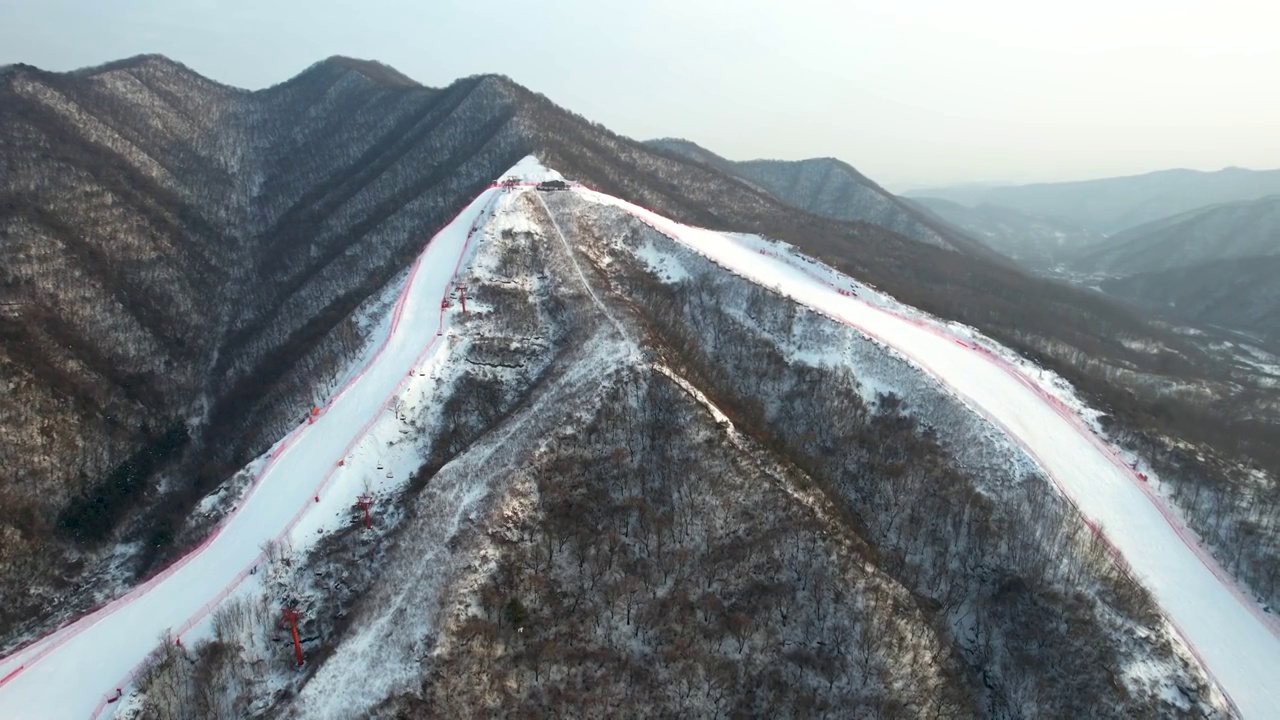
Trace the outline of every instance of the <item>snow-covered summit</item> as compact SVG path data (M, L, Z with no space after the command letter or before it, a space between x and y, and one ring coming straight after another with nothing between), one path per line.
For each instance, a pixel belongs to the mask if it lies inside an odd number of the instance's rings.
M565 181L565 177L558 172L547 167L535 155L528 155L520 160L501 176L502 181L511 180L522 182L536 183L548 181Z

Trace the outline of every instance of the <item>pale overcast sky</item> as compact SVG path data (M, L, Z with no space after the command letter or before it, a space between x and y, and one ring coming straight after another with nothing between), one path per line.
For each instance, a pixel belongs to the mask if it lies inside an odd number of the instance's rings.
M1280 3L1263 0L1186 1L1090 0L1050 3L1039 0L790 0L519 0L360 0L0 0L0 64L24 62L52 70L67 70L142 53L163 53L218 81L253 89L283 81L318 59L337 54L379 60L430 86L481 72L503 73L575 111L632 137L684 136L732 159L837 156L891 188L973 181L1045 181L1131 174L1165 168L1280 167Z

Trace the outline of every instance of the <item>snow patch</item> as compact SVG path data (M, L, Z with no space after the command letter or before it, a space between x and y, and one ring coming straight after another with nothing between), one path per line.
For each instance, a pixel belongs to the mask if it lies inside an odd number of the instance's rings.
M536 183L553 180L565 181L565 177L558 172L548 168L535 156L530 155L521 159L511 168L500 177L504 180L513 179L520 181Z
M634 254L644 262L650 271L667 283L676 283L684 281L691 277L689 273L675 256L661 251L651 242L647 242L635 250Z

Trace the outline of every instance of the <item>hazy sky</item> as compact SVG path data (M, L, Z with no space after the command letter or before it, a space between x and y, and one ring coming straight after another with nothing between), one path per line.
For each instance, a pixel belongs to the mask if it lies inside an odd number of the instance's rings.
M160 52L220 81L253 89L283 81L318 59L337 54L380 60L431 86L481 72L500 72L589 118L636 138L675 136L691 139L729 158L836 156L891 188L951 182L1063 180L1136 173L1165 168L1280 167L1280 4L1269 0L1165 1L835 0L768 2L761 0L418 0L0 0L0 64L24 62L53 70L66 70L146 52Z

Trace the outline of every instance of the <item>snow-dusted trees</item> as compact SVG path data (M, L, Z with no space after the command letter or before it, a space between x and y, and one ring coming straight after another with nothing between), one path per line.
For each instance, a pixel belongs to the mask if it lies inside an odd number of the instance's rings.
M895 583L865 564L866 547L844 529L824 524L811 508L791 500L787 488L808 482L802 475L766 459L766 451L747 439L733 440L683 388L659 372L619 372L601 397L588 399L595 415L533 461L528 470L537 486L537 512L511 530L527 540L503 547L499 566L478 591L477 611L460 613L447 628L450 649L434 662L421 701L405 698L404 703L443 713L532 709L609 714L609 708L644 707L655 713L783 715L862 707L869 718L891 707L926 717L961 717L974 712L968 690L954 679L960 670L928 620Z
M939 316L965 323L1067 378L1091 405L1108 412L1112 432L1158 465L1163 480L1177 486L1178 501L1196 530L1212 542L1219 558L1271 606L1280 607L1276 578L1280 552L1280 532L1280 443L1276 443L1280 391L1267 373L1242 372L1204 348L1096 293L1026 275L980 252L953 252L909 240L880 226L813 216L719 170L714 157L690 160L678 153L654 151L564 114L541 98L527 105L524 113L542 122L539 153L545 161L571 177L682 222L701 227L757 233L788 242L848 274L887 290L900 300ZM722 340L713 326L699 329L701 341L717 346Z
M983 703L1013 713L1073 715L1101 706L1155 709L1165 702L1158 693L1142 694L1113 683L1131 657L1155 657L1183 688L1205 682L1181 668L1162 641L1131 642L1128 627L1160 637L1162 622L1150 599L1045 480L1032 474L1015 447L994 439L976 416L902 363L851 331L832 339L828 321L807 313L797 316L789 302L710 269L721 289L718 303L698 299L707 293L705 278L674 285L652 283L643 272L630 275L642 296L652 334L668 348L667 362L700 387L745 432L805 472L846 519L876 550L877 565L904 584L938 621L972 673L981 674ZM834 344L857 370L810 366L787 355L829 352ZM712 355L703 341L711 324L719 324L720 349ZM859 371L876 387L895 386L905 395L863 390ZM681 256L686 268L706 266L702 260Z
M260 713L275 673L289 669L283 654L276 652L277 641L283 635L276 610L262 598L237 598L230 599L217 609L212 617L213 637L190 648L166 636L139 670L135 682L142 695L137 716L140 720L231 720L253 716Z
M19 304L0 318L5 360L0 369L0 460L8 470L0 480L0 524L23 548L9 546L4 556L28 556L41 543L51 570L67 564L57 555L64 543L82 542L76 553L97 552L94 543L110 537L139 541L142 573L194 538L184 528L193 504L295 423L357 351L369 329L354 322L352 312L403 269L429 237L478 191L528 150L508 125L510 98L491 82L474 78L437 93L349 63L323 63L287 83L255 94L217 85L164 58L148 56L63 76L17 67L0 81L0 142L6 149L0 179L0 302ZM9 557L0 559L0 640L9 637L13 620L47 612L51 578L5 575ZM171 435L190 431L192 442L173 454ZM130 526L128 518L143 505L151 521ZM12 580L35 591L10 593ZM72 593L73 606L94 595Z

